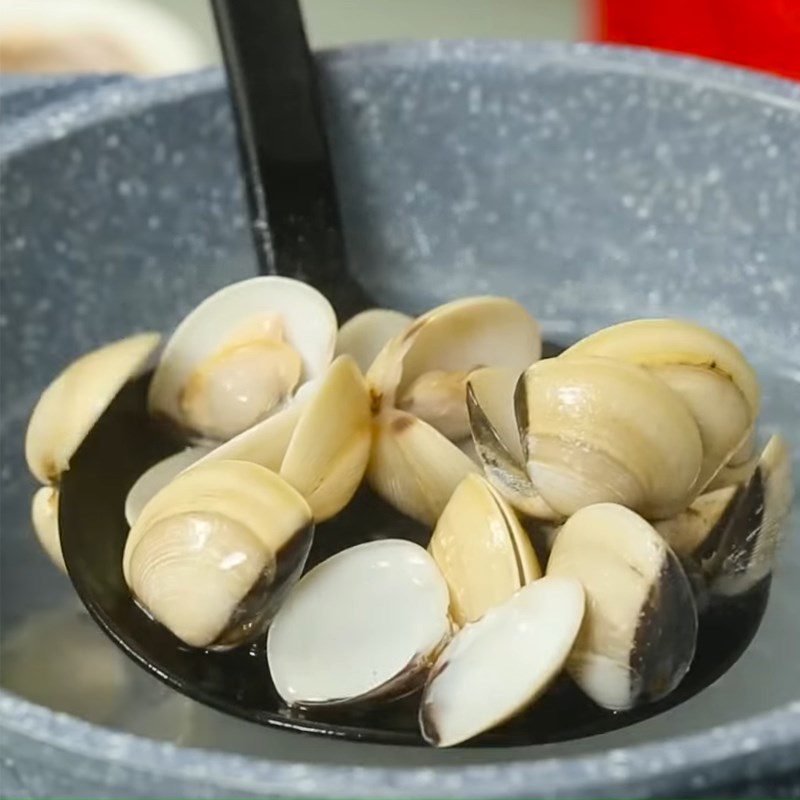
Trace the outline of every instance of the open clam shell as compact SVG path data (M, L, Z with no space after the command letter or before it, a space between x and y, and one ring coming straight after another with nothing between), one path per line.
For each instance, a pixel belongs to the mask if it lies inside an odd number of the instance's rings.
M451 302L435 308L419 317L409 326L386 344L366 374L379 406L402 404L405 392L427 372L465 373L482 366L505 366L521 371L541 356L541 343L539 325L520 304L510 299L497 297L472 297Z
M38 489L33 496L31 508L31 518L34 529L40 544L53 563L63 572L67 572L61 548L58 523L59 490L52 486L43 486Z
M405 540L372 541L340 552L309 571L287 597L269 629L267 641L268 664L277 691L287 704L303 706L362 702L400 696L416 689L424 679L428 668L450 632L447 587L432 558L421 547Z
M678 685L690 667L694 655L697 635L697 613L691 585L677 557L650 524L634 512L618 504L602 503L583 508L567 520L556 537L547 567L547 575L572 578L581 582L586 594L586 614L568 663L569 673L581 689L599 705L614 710L622 710L663 698Z
M530 541L510 506L484 478L477 475L468 475L456 488L437 523L428 548L446 580L450 593L450 615L457 626L478 620L490 609L502 603L522 587L541 576L541 570Z
M367 373L374 423L373 446L367 473L372 489L402 512L432 527L461 478L477 470L470 434L466 389L471 371L486 365L506 366L519 371L540 357L541 344L538 324L519 303L501 297L475 297L451 302L427 312L385 344Z
M525 708L544 692L563 667L579 631L584 613L584 595L579 581L557 577L546 577L526 585L502 604L488 611L484 617L460 630L443 651L431 671L423 693L419 715L420 726L424 739L438 747L448 747L462 742L499 724Z
M431 527L436 523L455 489L467 475L481 472L478 465L456 446L430 425L409 413L393 408L386 408L373 420L373 438L366 475L372 489L381 497L404 514Z
M26 433L25 454L30 471L43 484L57 484L62 473L69 468L70 461L91 429L127 381L143 370L161 341L158 333L142 333L106 345L84 355L66 367L44 391L33 410ZM60 544L58 528L58 511L59 493L57 488L45 487L35 493L32 503L32 524L43 549L60 570L66 571Z
M756 374L741 352L727 339L697 324L682 320L664 319L640 319L612 326L589 336L569 348L562 357L594 355L618 359L648 367L682 397L696 420L703 445L704 456L697 488L704 488L724 464L735 454L744 452L759 410L760 391Z
M152 497L180 473L210 452L208 447L197 446L187 448L171 455L158 462L144 472L135 482L127 494L125 504L125 516L129 526L133 526L141 511Z
M709 583L711 579L718 550L725 537L725 532L733 517L740 491L738 486L729 486L704 493L699 496L685 509L670 519L654 522L653 526L679 558L692 584L699 613L704 611L709 603Z
M702 459L702 446L696 422L683 400L657 377L638 365L606 358L576 356L539 361L524 372L515 392L515 409L522 436L527 470L532 482L549 506L566 516L596 502L617 502L636 510L651 519L668 518L684 508L694 498Z
M319 388L302 412L290 441L280 469L280 475L299 491L307 500L317 521L322 521L336 514L349 502L363 479L369 458L372 430L369 396L365 381L354 360L348 356L340 356L330 368Z
M552 522L561 520L562 516L550 508L532 484L524 465L525 461L514 409L514 394L519 375L513 370L506 368L484 368L471 373L467 385L467 406L473 443L478 458L489 481L516 510L529 517Z
M708 568L712 575L710 587L712 594L727 596L738 595L754 586L771 572L791 508L793 496L791 461L785 441L777 435L770 438L751 477L738 492L713 562Z
M339 356L328 369L323 378L305 386L296 401L284 410L265 420L211 451L197 465L227 459L250 461L276 471L306 498L318 523L336 514L349 502L363 478L369 457L372 425L369 396L365 381L351 356Z
M247 430L210 450L198 463L220 460L238 460L256 463L278 473L297 424L310 399L319 388L320 379L305 384L300 388L290 404Z
M758 442L758 437L755 425L736 451L730 457L724 466L731 468L739 467L750 462L757 454L756 450Z
M151 382L148 403L151 413L166 418L179 429L195 438L217 440L228 439L281 409L303 382L319 377L331 362L336 340L337 322L331 304L314 288L299 281L279 276L261 276L229 285L207 298L182 321L168 341Z
M689 572L698 579L698 596L705 600L709 589L713 595L738 595L751 588L771 572L791 505L793 492L790 458L784 441L778 436L772 436L750 472L746 481L707 492L695 499L691 505L671 519L658 522L653 525L681 559Z
M210 648L232 646L263 632L287 589L298 579L312 542L313 520L310 508L300 494L276 474L256 464L234 461L214 461L188 469L156 494L142 510L127 539L123 559L123 574L135 598L150 614L190 646Z
M389 340L398 335L413 322L413 318L395 310L376 308L367 310L355 315L339 328L336 345L336 355L349 355L353 357L362 372L366 373L378 354Z
M126 382L143 369L160 342L158 333L142 333L109 344L83 355L63 370L41 395L32 413L26 433L25 454L30 471L42 483L54 483L68 467L71 458L93 426Z
M654 527L679 557L700 561L704 561L715 552L719 544L719 539L726 526L738 495L738 486L728 486L700 495L685 509L674 517L652 523Z

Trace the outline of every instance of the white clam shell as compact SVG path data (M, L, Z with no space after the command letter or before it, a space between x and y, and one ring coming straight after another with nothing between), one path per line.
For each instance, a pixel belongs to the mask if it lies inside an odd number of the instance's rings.
M469 437L454 445L439 431L453 432L467 426L466 387L464 382L464 415L460 414L457 405L441 415L434 413L426 421L398 407L407 400L403 393L418 382L438 373L442 384L426 385L427 397L417 397L410 407L427 407L438 398L449 404L453 402L458 381L442 394L448 375L466 377L472 370L489 365L505 366L520 371L541 357L541 342L538 324L520 304L507 298L485 296L467 298L442 305L420 316L395 337L389 340L373 362L367 374L375 418L372 450L367 475L370 485L381 497L404 513L429 525L433 525L459 482L468 474L478 471Z
M160 342L158 333L142 333L106 345L84 355L66 367L41 395L32 413L26 433L25 448L26 459L31 472L42 483L56 482L62 472L68 469L70 460L91 429L126 382L143 369Z
M437 307L419 317L399 335L389 341L375 360L367 374L367 380L386 405L395 405L395 398L423 374L431 371L466 372L485 366L505 366L520 372L541 356L541 343L539 325L520 304L507 298L485 296L461 299Z
M563 667L580 627L584 612L584 598L581 586L576 580L546 577L526 585L502 604L487 612L484 617L460 630L443 651L432 669L423 693L419 715L422 734L429 743L439 747L455 745L495 726L522 710L544 692Z
M405 540L382 540L351 547L326 560L304 576L287 597L268 631L267 652L270 671L278 694L290 705L314 705L384 699L408 692L422 681L435 653L450 633L447 587L432 558L419 546Z
M58 514L59 492L57 488L49 486L39 487L32 498L31 517L34 529L40 544L53 563L63 572L67 572L61 548L58 523Z
M640 319L614 325L590 335L568 349L561 357L593 355L623 360L644 366L652 370L685 400L697 423L704 449L704 457L697 487L702 490L731 457L740 462L747 459L747 447L760 406L760 390L756 374L742 353L729 341L715 332L689 321L670 319Z
M586 616L568 663L570 675L580 688L599 705L614 710L626 709L667 696L680 682L690 667L694 655L697 633L697 611L690 582L676 556L652 526L635 512L618 504L602 503L580 509L561 527L548 560L547 574L579 580L586 594Z
M385 500L403 513L432 527L443 511L454 490L467 475L480 472L480 468L460 449L432 427L418 418L394 408L385 408L374 420L372 445L366 475L372 489Z
M369 395L365 381L351 356L339 356L322 378L302 388L295 402L282 411L247 430L213 450L197 464L203 464L223 459L234 459L256 463L277 472L304 496L311 507L316 521L322 521L336 514L349 502L362 480L368 461L372 434Z
M786 521L790 513L794 494L791 460L787 444L781 436L775 434L769 440L760 456L755 471L738 492L736 502L719 545L714 561L708 568L712 574L711 591L714 595L733 596L743 593L765 578L772 571L786 527Z
M388 309L376 308L367 310L355 315L341 326L337 336L336 355L351 355L363 373L366 373L378 354L387 342L413 323L413 318L400 312Z
M256 464L236 461L215 461L188 469L156 494L142 510L127 539L123 557L123 574L134 596L155 617L186 643L198 647L222 647L240 643L263 631L283 594L299 576L310 546L313 528L311 510L301 495L276 474Z
M514 410L514 395L519 376L516 372L507 368L484 368L471 373L467 387L467 402L472 438L477 458L490 482L515 509L528 517L553 522L559 521L564 517L550 508L533 485L526 471L521 439Z
M260 276L229 285L204 300L179 324L167 343L150 385L148 404L152 414L166 417L182 429L187 428L180 402L183 391L192 372L250 320L274 316L281 322L284 340L300 355L302 363L302 381L312 380L322 375L332 360L336 339L337 324L334 311L324 296L311 286L293 279L277 276Z
M696 496L703 451L697 424L682 398L645 368L624 361L588 356L542 360L528 369L520 380L514 400L527 459L527 470L532 482L549 506L566 516L592 503L617 502L654 519L668 518L679 512Z
M716 539L720 529L726 523L726 514L737 496L738 488L734 486L728 486L700 495L684 510L672 518L653 523L654 527L681 559L700 562L712 554L716 546L710 539Z
M456 488L435 527L428 549L445 577L450 591L450 613L455 624L460 626L478 619L493 607L502 603L523 586L541 576L541 570L529 538L511 508L483 477L469 474Z
M125 504L125 516L129 526L133 526L141 511L152 497L180 473L210 452L209 447L197 446L184 449L165 458L155 464L140 475L127 494Z

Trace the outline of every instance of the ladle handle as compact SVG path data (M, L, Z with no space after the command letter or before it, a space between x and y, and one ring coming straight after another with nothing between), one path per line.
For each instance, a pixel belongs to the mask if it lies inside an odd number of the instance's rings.
M262 272L273 272L293 276L313 275L312 281L327 293L347 282L345 246L315 71L297 0L212 0L216 21L234 103L257 251Z

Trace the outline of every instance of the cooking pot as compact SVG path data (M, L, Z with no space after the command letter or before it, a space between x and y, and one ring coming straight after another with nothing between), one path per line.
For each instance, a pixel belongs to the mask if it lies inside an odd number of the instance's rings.
M210 291L256 272L228 99L221 72L214 70L159 80L112 79L18 84L0 133L2 168L2 593L2 787L7 795L403 797L754 795L793 791L800 782L800 539L790 521L765 617L750 648L714 685L663 715L602 736L528 748L460 748L446 752L334 741L253 726L176 696L125 659L82 612L67 580L40 553L27 517L34 484L24 466L22 443L27 417L40 390L66 362L98 344L146 328L167 330ZM666 315L693 318L730 336L751 357L764 387L763 430L782 429L796 457L800 444L800 86L708 63L630 50L565 44L429 42L371 45L321 53L319 61L352 271L377 303L413 313L460 295L492 292L517 297L541 320L547 339L566 345L588 331L624 318ZM314 282L313 264L300 277Z

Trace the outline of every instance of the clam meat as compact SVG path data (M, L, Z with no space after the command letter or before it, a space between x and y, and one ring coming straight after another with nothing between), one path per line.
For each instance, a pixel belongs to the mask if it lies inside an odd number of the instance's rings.
M369 395L365 381L353 358L347 355L338 356L321 378L305 386L299 397L288 407L219 446L201 459L200 464L225 459L250 461L273 470L302 494L310 506L316 522L324 521L339 512L350 500L362 481L369 457L372 434Z
M496 297L474 297L447 303L424 314L387 342L373 362L367 373L375 419L372 457L367 469L367 477L373 490L402 512L426 524L433 525L456 486L470 472L476 471L477 464L470 456L470 425L467 404L467 381L472 370L487 366L502 366L520 372L541 356L541 342L538 324L521 305L509 299ZM427 477L438 474L436 491L427 491ZM407 497L405 488L418 487ZM394 441L402 436L406 443Z
M282 408L292 399L299 385L320 376L332 360L336 340L337 322L331 305L317 290L297 280L276 276L261 276L229 285L207 298L182 321L168 341L151 381L148 402L151 413L164 419L195 440L224 441L238 434Z

